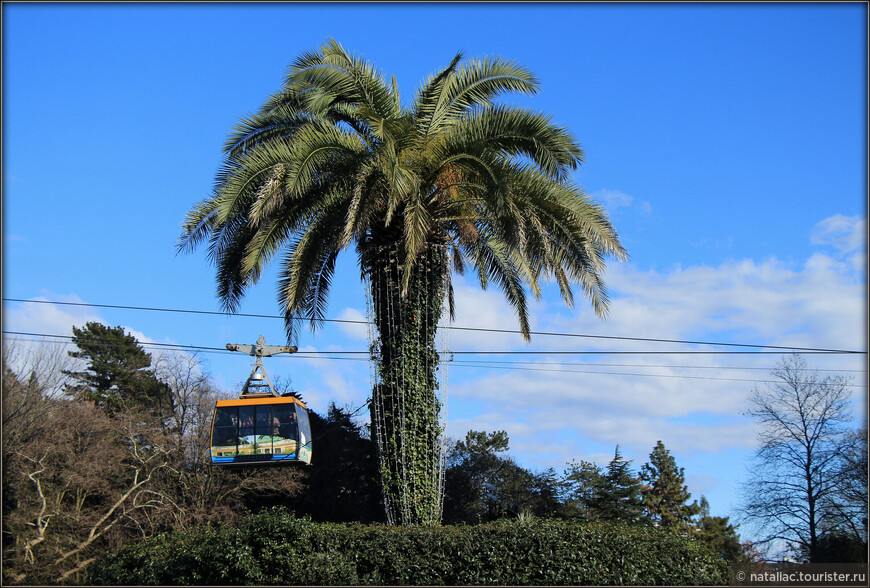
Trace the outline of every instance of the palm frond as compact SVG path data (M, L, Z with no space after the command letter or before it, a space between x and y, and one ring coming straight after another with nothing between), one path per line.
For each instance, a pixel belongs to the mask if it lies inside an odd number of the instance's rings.
M429 115L421 120L425 136L431 136L443 132L475 108L482 106L491 106L493 97L505 92L532 94L538 90L538 81L530 71L516 63L498 58L471 60L458 69L452 69L440 80L437 86L419 96L427 101L419 104L416 111Z
M176 248L177 253L187 253L191 252L214 231L217 216L215 199L211 197L201 201L188 212L182 226L182 232L177 241Z
M526 298L521 271L516 267L516 257L512 255L508 247L496 238L485 238L477 240L472 246L466 248L466 254L471 258L478 270L481 287L485 289L490 281L496 282L509 304L513 307L520 325L521 334L526 341L530 340L530 328Z
M564 181L570 171L575 170L584 161L584 152L565 128L553 125L550 117L519 108L499 106L477 111L460 121L451 129L450 138L445 150L459 153L485 150L503 154L516 159L517 164L529 159L540 169L557 181Z
M286 317L300 317L308 320L313 328L321 324L326 315L328 296L337 257L341 250L340 244L344 216L343 211L346 201L341 194L336 194L325 203L318 214L295 241L290 246L283 262L283 267L278 284L278 297ZM284 323L288 333L292 335L295 322Z
M296 61L285 79L285 87L306 91L302 94L309 109L315 113L324 113L334 102L347 102L366 106L374 116L387 119L401 114L395 109L399 99L393 95L392 88L386 85L382 74L365 60L354 56L345 51L337 41L330 39L321 47L319 52L306 54Z
M347 247L353 240L363 240L365 234L377 217L378 212L383 210L385 206L385 195L389 190L384 177L380 170L369 162L361 162L352 185L342 242L342 247Z
M462 52L458 52L447 67L436 74L432 75L426 80L418 91L413 109L413 117L423 128L424 135L427 134L425 126L429 124L435 112L439 99L444 92L444 87L449 76L453 75L463 56Z
M249 279L240 270L245 256L247 244L253 235L253 229L249 224L238 222L228 223L227 230L224 234L224 242L220 249L212 248L211 252L217 269L217 295L223 309L231 313L236 311L250 283Z
M433 218L430 212L417 194L411 200L404 212L404 232L403 236L405 256L402 267L402 291L403 295L407 293L408 286L411 275L411 271L418 259L429 239L433 223Z
M284 138L293 136L298 128L313 120L298 96L290 92L285 91L271 97L257 114L241 118L225 142L223 150L227 157L237 157L253 146L263 142L278 138Z

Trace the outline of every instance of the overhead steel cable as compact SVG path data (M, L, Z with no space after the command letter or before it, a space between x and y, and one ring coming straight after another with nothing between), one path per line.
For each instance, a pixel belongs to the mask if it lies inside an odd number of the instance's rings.
M222 352L231 353L225 348L212 347L169 343L145 342L136 340L138 344L144 347L157 347L181 350L208 351ZM64 339L71 342L74 336L52 334L11 331L5 330L1 332L5 335L45 338ZM106 346L119 345L114 343L107 343Z
M475 361L450 361L455 367L547 372L554 373L575 373L646 377L763 383L775 381L754 379L683 375L675 374L660 374L591 370L577 369L559 369L551 367L519 367L515 364L538 365L546 366L550 365L576 367L645 367L650 368L731 369L739 370L764 368L746 368L710 366L677 366L630 364L596 364L541 362L521 362ZM363 357L333 357L332 354L352 354L359 355L369 353L361 351L330 351L326 352L300 351L290 356L281 359L294 359L343 361L369 361ZM156 347L169 350L214 353L232 353L226 349L214 347L150 342L138 342L143 348ZM28 337L62 339L70 343L74 337L65 335L30 333L10 331L3 331L4 335ZM820 369L814 371L849 372L867 373L861 370L828 370ZM865 388L863 384L843 384L849 387ZM724 353L752 353L750 352L720 352ZM119 343L106 343L108 347ZM452 353L465 353L463 352L447 352Z
M745 367L729 366L705 365L673 365L651 364L599 363L571 362L528 361L514 360L508 361L486 360L485 364L522 365L536 366L599 367L655 368L680 369L705 369L746 371L751 370L757 370L770 371L770 367L757 367L749 366ZM822 372L842 372L867 373L867 370L845 369L802 368L807 371ZM462 362L451 362L457 364ZM463 363L471 363L467 361Z
M494 369L529 371L557 373L573 373L630 376L704 380L740 382L757 383L780 383L774 380L767 380L740 378L683 375L677 374L658 374L594 370L574 369L560 369L544 367L540 368L507 366L503 365L492 365L487 362L466 362L461 361L451 364L456 367L472 367ZM866 388L864 384L842 384L847 387ZM596 367L594 364L589 367Z
M484 350L448 350L447 355L542 355L546 356L561 355L780 355L792 353L794 351L776 351L716 350L613 350L606 351L596 350ZM222 352L226 350L222 348L202 346L164 343L139 342L143 345L194 350ZM58 338L72 339L72 337L64 335L3 331L3 334L23 336ZM861 353L867 353L863 352L828 350L803 351L802 353L810 355L837 355ZM369 355L369 351L331 350L325 353L333 355ZM312 353L321 353L314 351L309 352L299 351L294 356L305 356Z
M500 361L494 360L464 361L448 360L452 365L462 368L478 368L523 371L535 371L555 373L578 373L670 378L764 383L769 380L664 374L621 372L613 372L573 368L598 368L605 367L618 368L622 367L656 369L708 369L744 371L753 370L764 370L769 372L771 368L761 367L711 366L687 365L635 364L626 364L562 362ZM367 357L360 357L368 352L356 351L300 351L291 356L278 359L304 359L310 361L369 361ZM140 342L141 347L159 347L164 349L210 353L230 353L226 349L203 346ZM4 334L34 337L46 337L71 340L71 336L28 333L5 331ZM867 374L866 370L806 368L816 372L853 373ZM848 386L862 388L866 386L857 384L849 384ZM333 355L342 353L347 355L340 357ZM347 357L350 353L358 357Z
M625 341L680 344L779 350L789 352L843 354L868 354L866 351L790 346L687 340L597 335L543 331L531 331L530 335L582 338ZM232 317L277 319L284 320L284 316L242 313L151 307L65 302L3 298L4 302L47 304L144 311L180 313ZM448 325L443 328L453 330L513 334L521 334L519 330L485 328L479 327L464 327ZM368 325L370 321L346 319L317 319L321 322ZM598 351L589 353L688 353L671 351L663 352L614 352ZM301 317L294 317L294 320L304 321L309 320ZM538 352L512 352L516 353L540 353ZM476 353L474 352L454 352L458 353ZM715 352L697 352L701 353L717 353Z

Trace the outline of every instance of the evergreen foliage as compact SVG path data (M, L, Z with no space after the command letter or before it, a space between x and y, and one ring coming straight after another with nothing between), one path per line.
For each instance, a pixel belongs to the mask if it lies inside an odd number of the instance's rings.
M552 470L534 474L507 457L508 433L472 431L449 452L445 518L458 525L440 528L365 526L343 521L384 522L374 443L350 412L331 405L325 417L311 412L317 449L312 465L303 469L263 468L232 470L211 467L208 459L210 420L217 393L189 355L157 358L156 378L171 388L175 414L164 420L151 418L138 402L120 402L118 410L60 395L67 374L83 374L69 365L75 358L55 346L20 354L4 340L2 374L3 584L86 583L89 566L99 560L91 578L99 582L220 584L225 583L376 584L380 583L557 584L592 583L718 583L715 571L727 562L758 561L761 557L749 542L742 543L728 517L711 516L707 500L701 496L698 519L687 520L688 530L657 528L638 499L639 485L618 447L606 468L584 461L571 463L560 484ZM866 428L840 436L830 473L832 492L819 505L825 513L814 551L799 547L797 556L819 562L859 562L866 559ZM659 442L645 468L647 480L669 478L684 490L683 471ZM143 361L135 339L126 347ZM124 545L128 546L103 560L104 553ZM286 505L289 512L268 510L275 505ZM711 564L705 548L720 556ZM298 514L333 523L313 523Z
M348 522L355 521L367 523L385 522L383 504L378 478L376 448L368 433L354 421L351 412L331 403L325 416L309 411L315 446L311 465L303 470L305 490L293 501L292 508L299 515L306 515L319 522Z
M601 468L595 463L584 460L577 462L572 460L564 474L562 482L566 514L571 517L574 513L581 518L589 520L595 520L598 514L595 508L598 498L599 489L602 485L603 474Z
M640 472L640 479L643 483L642 490L642 501L646 516L652 521L660 526L680 532L688 532L693 517L701 511L697 501L688 504L691 496L685 484L684 468L678 468L674 459L660 439L650 454L650 461L643 465Z
M858 536L843 530L836 530L821 534L816 549L813 562L818 563L868 563L868 553L867 544ZM806 548L801 554L801 559L809 561L811 553Z
M121 385L113 384L99 402L82 393L78 399L60 394L65 381L82 372L72 365L76 359L52 344L23 351L12 341L3 340L2 396L3 538L2 584L46 585L82 583L85 568L109 550L171 528L182 529L207 521L231 522L241 517L244 506L270 500L285 504L302 489L299 470L266 469L229 471L209 465L210 425L216 397L213 389L202 376L194 357L187 354L164 353L157 361L157 377L140 367L151 361L134 340L126 338L113 351L128 350L135 361L118 361ZM156 378L170 390L173 413L169 414L133 395L138 377ZM97 338L79 337L80 345L91 345L93 356L110 355ZM79 381L80 390L94 392L83 383ZM103 332L92 326L87 333ZM89 375L111 370L99 368Z
M91 401L111 411L136 408L145 409L157 414L168 413L172 407L172 397L169 387L157 379L151 367L151 355L146 353L134 336L125 332L122 326L108 327L97 322L89 322L82 328L72 327L72 341L79 350L68 352L71 357L87 362L87 370L64 372L78 382L66 391L78 401Z
M125 547L91 566L88 583L99 585L221 584L226 585L725 585L728 581L728 564L700 544L659 529L624 524L574 523L553 520L503 521L474 526L408 527L367 526L356 524L323 524L297 518L282 509L272 509L250 517L236 527L219 526L201 527L188 532L171 532Z
M709 504L703 495L699 507L700 517L693 531L693 536L713 551L730 562L737 563L745 563L749 561L744 547L740 542L736 527L730 523L729 517L710 516Z
M602 473L595 488L593 497L589 507L595 514L595 518L606 521L619 521L636 522L641 520L643 505L641 497L641 485L639 479L633 475L630 469L630 461L623 458L617 444L613 459L609 462L606 471Z
M463 441L457 442L448 455L448 465L445 478L445 495L444 520L446 524L467 523L474 524L523 515L552 516L559 508L557 483L554 472L533 473L519 466L515 461L503 454L509 449L509 440L506 431L496 431L490 434L478 431L469 431Z

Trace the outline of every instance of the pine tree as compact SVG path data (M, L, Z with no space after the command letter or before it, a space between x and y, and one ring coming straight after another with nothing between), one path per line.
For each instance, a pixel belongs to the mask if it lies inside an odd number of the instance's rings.
M566 509L567 516L577 516L589 520L596 518L597 514L594 510L599 489L602 485L603 475L600 466L592 462L582 460L578 463L572 460L565 471L562 481L562 486L564 490L564 505Z
M631 462L623 458L617 444L614 457L608 465L606 472L601 477L593 499L590 506L596 517L601 519L610 521L619 520L633 522L638 522L641 518L642 513L641 488L638 478L633 476L629 467Z
M68 352L70 356L87 362L87 368L82 371L63 371L79 383L67 388L67 393L81 401L91 401L107 410L114 411L129 408L143 408L155 413L171 407L172 399L168 386L157 380L151 368L151 355L144 351L135 337L126 333L122 326L108 327L98 322L89 322L82 328L73 327L73 342L80 350Z
M716 553L733 563L742 563L750 561L745 548L741 543L735 526L731 524L728 517L710 516L709 503L702 495L699 507L700 517L693 534L696 540L701 541Z
M644 513L655 524L665 528L688 533L692 518L701 511L697 501L688 504L691 495L688 490L683 469L677 467L677 463L661 441L657 442L655 447L649 455L650 461L641 467L640 478L644 483L641 491Z
M697 502L688 503L691 497L685 484L684 469L677 467L674 459L660 439L650 454L650 461L641 467L640 478L644 483L642 489L642 499L645 513L656 525L681 532L688 532L691 524L691 518L701 512Z

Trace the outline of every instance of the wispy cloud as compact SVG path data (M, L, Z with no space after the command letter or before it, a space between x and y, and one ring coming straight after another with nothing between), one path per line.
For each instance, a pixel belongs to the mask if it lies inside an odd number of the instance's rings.
M730 451L750 451L755 442L753 422L741 416L748 392L767 376L776 356L606 355L454 355L447 388L448 435L461 439L468 430L507 430L513 454L529 467L562 467L573 458L607 462L606 449L620 443L628 455L643 459L659 438L676 456L715 455ZM775 258L733 260L715 266L699 265L654 272L628 264L609 264L606 278L613 299L609 319L598 319L579 295L575 312L566 310L552 284L541 301L529 300L533 330L615 337L683 339L826 348L866 350L866 292L864 218L835 216L818 223L811 242L820 248L798 265ZM451 351L643 351L704 350L710 347L590 338L533 336L529 345L517 334L496 331L518 329L515 313L496 287L483 292L471 275L454 279L457 308L455 326L487 329L491 331L449 330ZM367 362L323 360L332 350L358 350L367 337L365 325L344 323L334 330L343 336L317 349L317 357L292 359L308 369L293 372L306 399L315 410L325 410L329 400L361 407L370 393L370 371ZM96 309L80 306L12 304L5 308L4 330L70 335L70 326L103 319ZM863 356L810 356L810 366L819 369L866 369ZM363 321L363 310L346 307L337 318ZM716 476L705 478L705 488L727 483ZM866 386L866 371L856 373L854 383ZM77 296L51 296L54 300L81 302ZM611 196L631 206L631 197ZM856 400L867 392L856 388ZM315 354L313 346L299 350Z
M861 250L866 250L867 242L866 238L867 232L867 226L866 219L856 216L834 215L821 221L815 226L811 235L811 244L834 247L842 256Z
M591 195L594 199L604 204L606 209L611 212L621 208L630 208L635 209L647 215L652 214L652 205L646 201L638 201L632 196L616 190L604 189L600 189Z
M72 337L72 327L83 328L88 322L97 322L109 326L117 326L109 324L96 307L92 307L75 294L65 295L51 294L47 296L34 297L30 300L41 303L11 303L3 309L3 330L12 333L22 333L26 335L8 335L16 340L16 345L26 346L46 344L62 347L64 353L75 350L73 343L60 337ZM170 345L176 343L168 338L156 339L141 331L122 325L125 331L134 337L141 344L158 343ZM158 348L147 350L152 356L152 364L166 353L181 354L186 353L181 351L165 351ZM54 304L49 301L70 304ZM47 337L35 337L38 335L50 335Z

